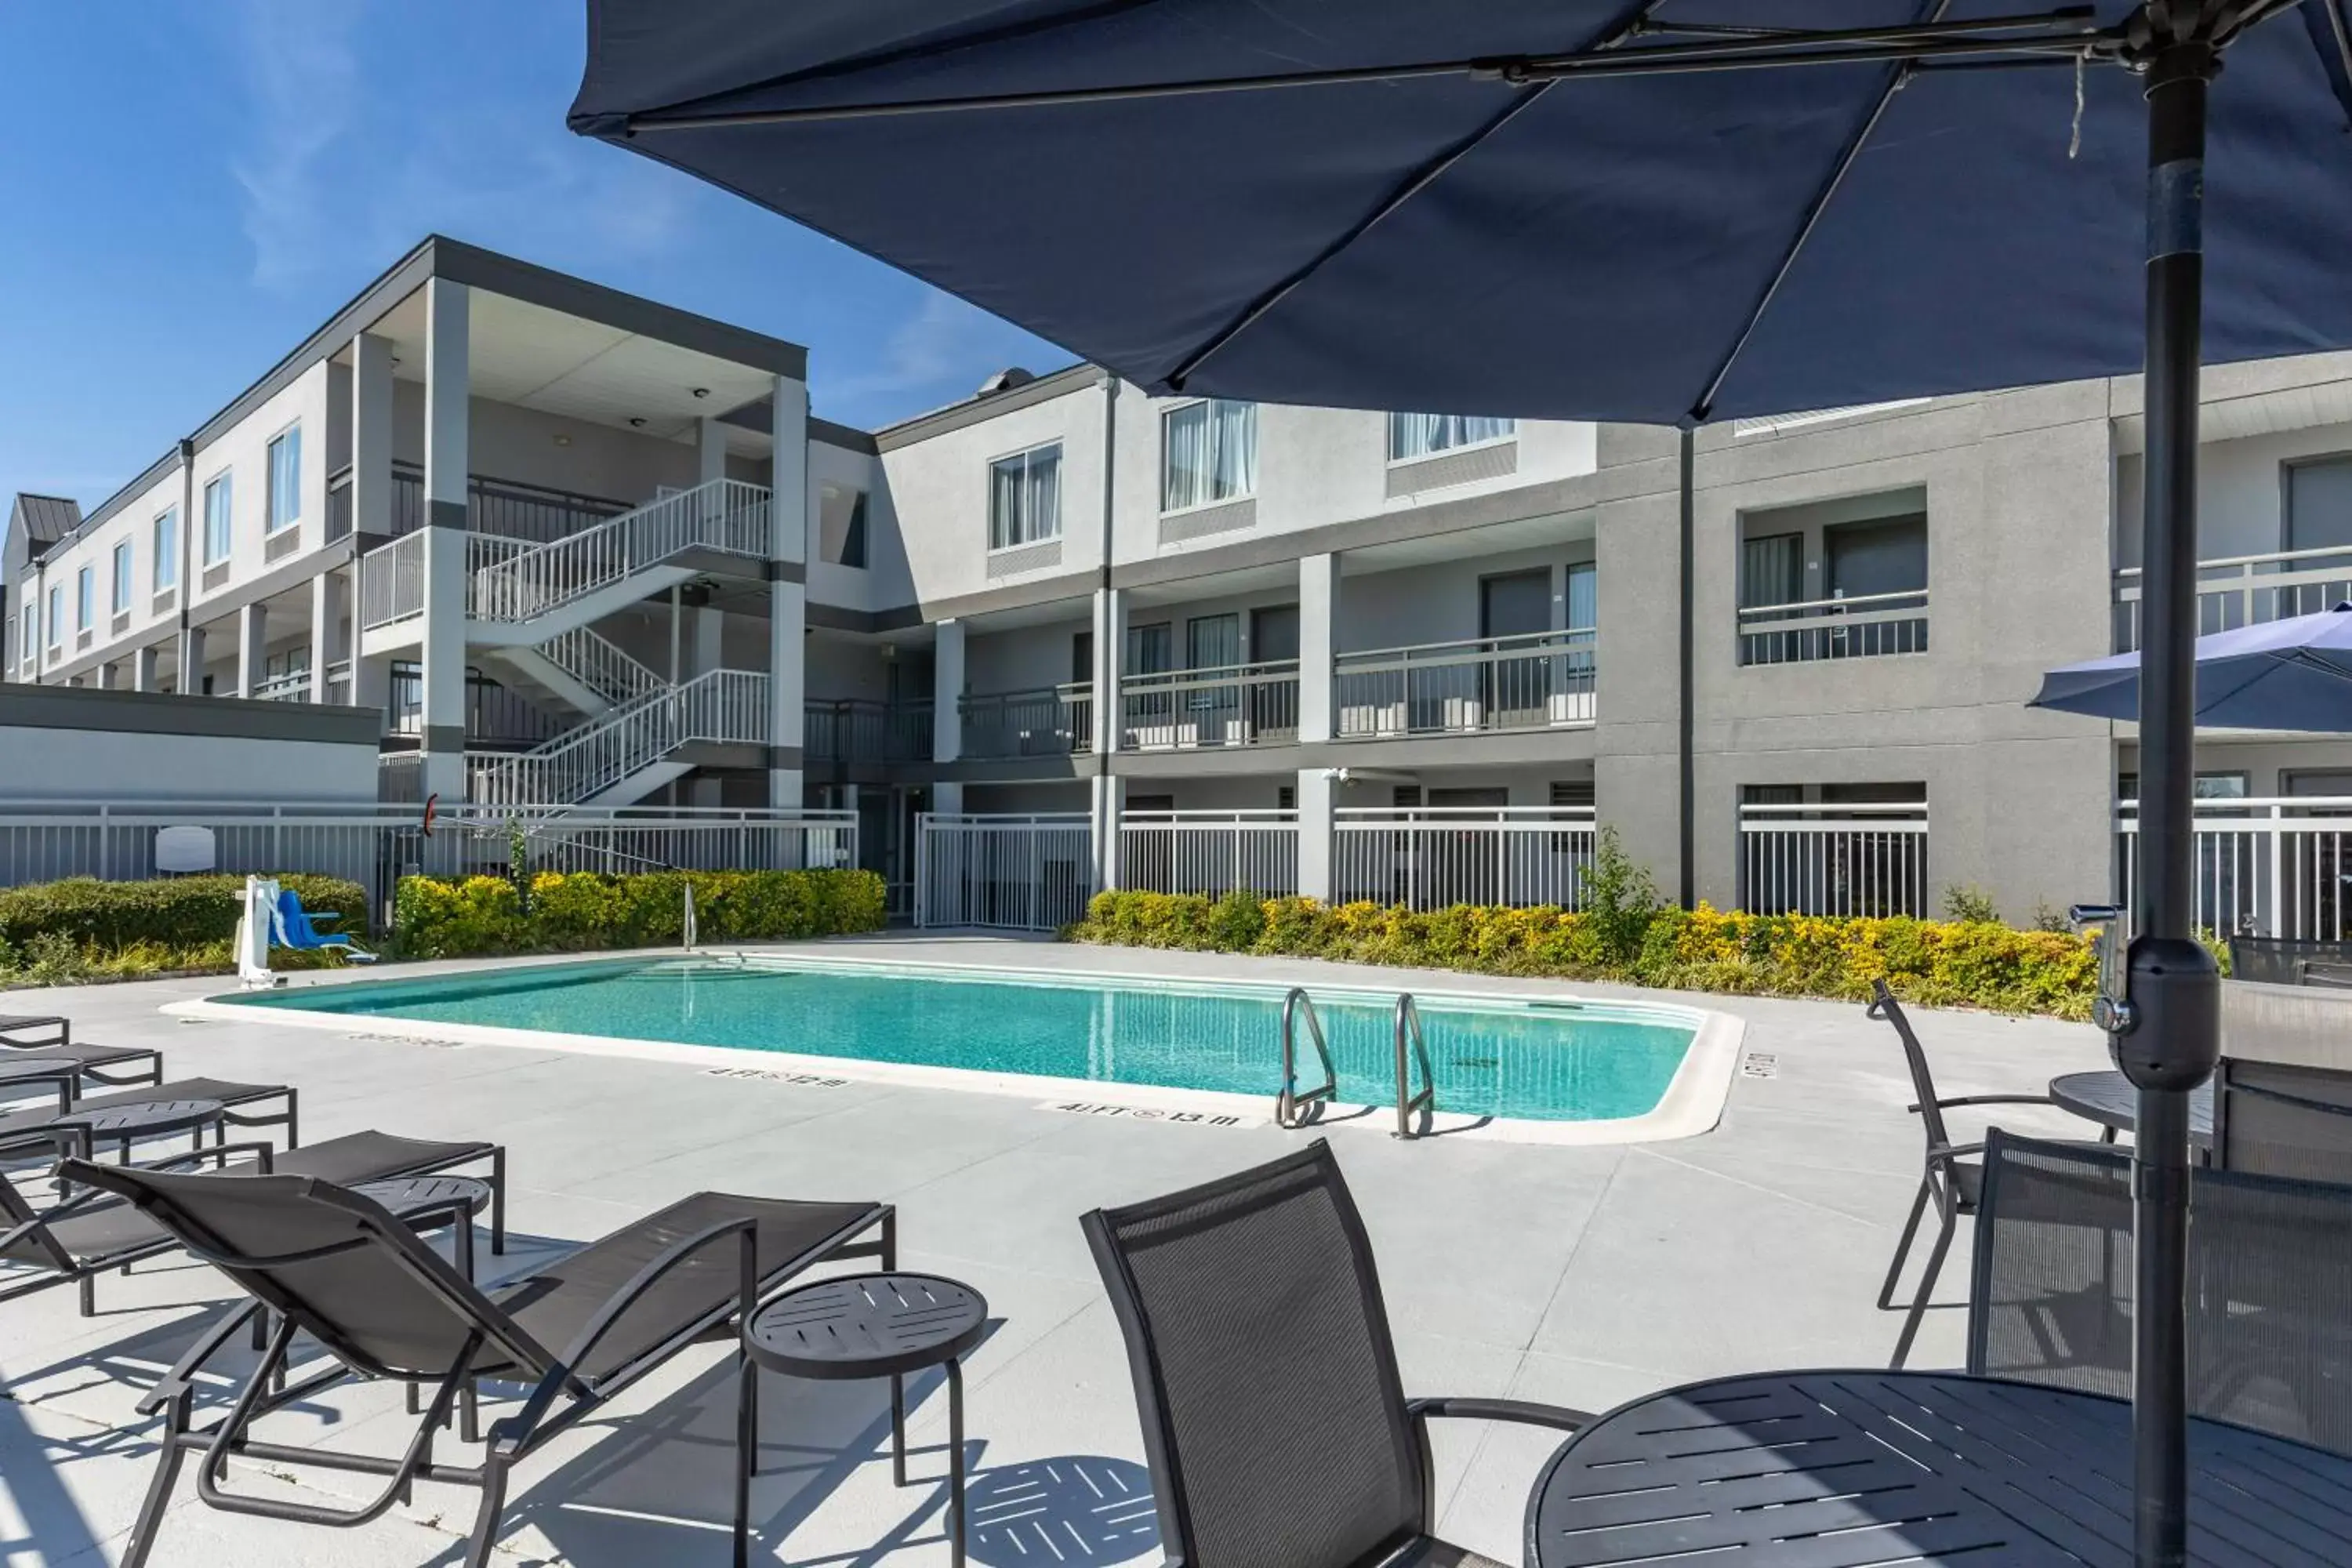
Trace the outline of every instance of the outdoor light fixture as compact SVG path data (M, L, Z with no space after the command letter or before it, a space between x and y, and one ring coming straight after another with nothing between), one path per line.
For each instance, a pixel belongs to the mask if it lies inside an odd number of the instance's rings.
M691 389L692 396L698 399L707 398L710 394L710 390L707 387L695 387Z
M567 434L559 432L553 435L552 439L554 445L560 447L568 447L572 444L572 437Z
M631 416L628 421L629 426L634 428L643 428L647 421L642 416Z

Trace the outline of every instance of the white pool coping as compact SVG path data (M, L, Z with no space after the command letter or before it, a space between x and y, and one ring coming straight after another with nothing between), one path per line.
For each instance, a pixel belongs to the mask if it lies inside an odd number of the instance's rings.
M226 994L165 1004L164 1015L216 1021L268 1022L342 1034L669 1061L703 1068L988 1093L1030 1099L1049 1109L1115 1108L1150 1114L1263 1123L1271 1120L1269 1096L667 1041L248 1005ZM1622 1145L1696 1137L1716 1127L1727 1102L1747 1025L1731 1014L1674 1004L1581 997L1554 993L1419 991L1415 1001L1448 1010L1559 1012L1585 1006L1611 1018L1643 1019L1693 1030L1691 1043L1655 1107L1635 1117L1560 1121L1475 1116L1441 1110L1429 1122L1430 1133L1483 1141L1573 1146ZM920 976L928 973L1067 988L1102 986L1203 994L1286 995L1289 984L1241 978L1213 983L1115 969L1044 970L989 963L848 958L788 949L698 948L692 957L735 961L749 966ZM669 952L545 955L437 965L429 973L378 976L368 972L309 972L289 975L275 994L314 988L440 979L484 972L681 959L690 955ZM1311 1126L1393 1131L1394 1106L1331 1102ZM1403 987L1317 982L1312 994L1391 1005Z

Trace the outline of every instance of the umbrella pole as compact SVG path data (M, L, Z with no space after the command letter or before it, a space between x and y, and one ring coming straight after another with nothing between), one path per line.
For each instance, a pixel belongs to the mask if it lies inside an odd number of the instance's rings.
M2136 1284L2134 1400L2137 1562L2144 1568L2178 1568L2186 1562L2187 1436L2185 1296L2188 1231L2188 1091L2210 1075L2219 1056L2219 970L2194 933L2193 752L2197 563L2196 524L2202 263L2201 211L2208 89L2218 58L2193 19L2156 41L2147 68L2149 180L2147 214L2144 605L2140 728L2138 932L2128 955L2128 1006L2111 1026L2116 1062L2139 1090L2134 1166ZM2201 6L2168 7L2194 17Z

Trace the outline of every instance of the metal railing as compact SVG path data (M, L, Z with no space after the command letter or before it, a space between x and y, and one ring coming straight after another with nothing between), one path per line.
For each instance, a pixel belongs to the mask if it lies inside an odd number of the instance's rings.
M1410 993L1401 993L1396 999L1393 1015L1396 1124L1395 1137L1408 1141L1431 1131L1436 1112L1436 1095L1432 1065L1424 1033L1415 1001ZM1410 1088L1410 1064L1417 1058L1423 1088L1416 1094ZM1418 1110L1423 1116L1418 1133L1412 1126L1412 1113Z
M1298 821L1295 811L1171 811L1122 812L1118 822L1118 879L1121 888L1215 897L1238 889L1265 897L1295 896L1298 889Z
M1310 1108L1331 1102L1337 1095L1336 1075L1324 1033L1310 996L1303 987L1292 987L1286 994L1282 1007L1280 1037L1281 1079L1276 1101L1275 1117L1277 1126L1293 1130L1316 1121L1321 1113ZM1296 1023L1303 1014L1318 1059L1322 1081L1318 1086L1302 1092L1297 1089Z
M512 754L467 754L468 799L478 804L586 801L692 742L765 744L770 732L769 677L764 671L712 670L677 686L656 689L527 752Z
M310 700L311 689L310 670L304 668L267 678L257 685L248 695L257 700L290 701L307 702Z
M528 621L627 578L688 549L702 549L764 560L771 547L769 491L763 487L723 478L667 495L575 533L525 547L485 534L468 535L467 611L476 619L508 622Z
M1595 721L1596 634L1590 630L1550 632L1344 653L1336 656L1333 679L1334 733L1339 740L1438 733L1475 733L1591 725Z
M2199 801L2193 816L2195 924L2221 935L2235 933L2329 942L2344 941L2352 928L2352 797L2263 797L2229 801ZM2137 803L2121 804L2116 819L2117 901L2128 909L2137 888Z
M1739 816L1739 907L1750 913L1881 917L1897 915L1923 917L1927 913L1928 817L1925 804L1742 804Z
M1740 664L1758 665L1927 652L1928 646L1927 592L1924 589L1744 607L1737 611Z
M1055 931L1082 918L1094 889L1091 825L1084 814L982 815L923 813L918 819L914 916L918 927L971 927L1040 931Z
M2198 633L2203 635L2327 609L2352 598L2352 551L2338 546L2200 560L2198 565ZM2118 569L2114 575L2114 652L2136 651L2140 646L2142 572L2134 567Z
M1140 751L1296 742L1298 719L1298 660L1289 659L1124 676L1119 683L1121 746Z
M1334 902L1367 901L1425 910L1464 904L1580 909L1596 847L1595 816L1591 807L1443 807L1435 808L1343 808L1334 811L1330 863Z
M582 626L563 631L536 646L538 654L606 702L616 706L647 695L666 684L661 675L589 626Z
M414 531L362 554L359 563L360 625L365 630L424 614L425 594L425 534Z
M513 826L521 824L530 866L541 870L638 871L657 868L789 869L856 865L856 814L800 811L599 808L545 804L499 807L445 803L437 808L429 833L415 804L291 803L269 806L163 800L96 806L82 801L0 802L0 887L83 876L127 881L155 877L157 835L164 829L201 829L210 837L214 869L231 874L310 872L356 881L369 892L369 918L383 930L393 886L401 875L507 874Z
M464 730L467 739L520 748L546 743L567 732L565 725L557 718L512 690L470 668L465 682ZM387 730L394 735L423 736L423 672L415 663L394 663L388 675Z
M1089 683L1069 683L1058 686L998 693L966 693L958 699L963 757L988 760L1077 753L1091 751L1092 696Z
M803 706L803 750L811 762L907 763L929 761L934 750L933 709L929 700L894 705L870 700L808 700Z

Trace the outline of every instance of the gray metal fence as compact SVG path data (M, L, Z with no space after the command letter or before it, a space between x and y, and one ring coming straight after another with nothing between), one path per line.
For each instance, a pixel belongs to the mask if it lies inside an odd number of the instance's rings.
M923 814L918 821L915 922L923 927L969 927L1045 931L1057 930L1082 918L1095 888L1091 822L1082 814L1020 815Z

